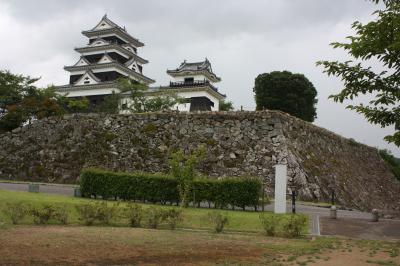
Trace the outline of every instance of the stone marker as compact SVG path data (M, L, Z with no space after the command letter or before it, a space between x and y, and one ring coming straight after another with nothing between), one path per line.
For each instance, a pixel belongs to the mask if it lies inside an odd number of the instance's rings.
M371 221L374 222L378 222L379 220L379 211L377 209L373 209L371 213L372 215Z
M279 164L275 166L275 195L274 212L277 213L286 213L286 201L287 179L287 165L283 165Z
M74 188L74 197L82 197L80 188Z
M330 218L333 219L337 219L337 209L335 205L333 205L332 207L331 205L330 212Z

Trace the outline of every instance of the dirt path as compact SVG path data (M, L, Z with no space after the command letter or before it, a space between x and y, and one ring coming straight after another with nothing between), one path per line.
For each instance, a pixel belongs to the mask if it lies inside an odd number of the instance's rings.
M366 242L328 238L297 239L293 240L266 237L261 235L225 234L215 234L204 232L197 232L101 227L24 226L17 226L0 230L0 265L213 265L218 264L229 265L233 264L248 265L377 265L372 262L389 263L380 265L400 265L400 259L399 255L400 243Z

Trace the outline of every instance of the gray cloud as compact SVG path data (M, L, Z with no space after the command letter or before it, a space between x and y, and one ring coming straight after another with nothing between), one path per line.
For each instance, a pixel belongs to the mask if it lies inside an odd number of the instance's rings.
M252 89L255 77L260 73L276 70L288 70L305 74L314 84L319 93L318 114L317 124L347 137L351 137L367 144L391 149L395 154L400 155L400 151L392 145L386 144L382 139L384 135L391 133L392 129L383 129L368 124L361 116L346 110L343 105L333 103L326 98L331 94L337 92L341 85L340 80L327 77L314 63L321 59L347 59L345 52L332 50L328 43L343 39L352 33L350 26L354 20L368 21L375 7L371 2L362 0L207 0L130 1L48 0L25 1L21 0L0 0L0 69L9 69L14 72L43 77L39 85L67 83L69 73L63 72L63 66L73 64L79 55L73 51L74 47L84 45L87 40L79 33L83 30L92 28L105 13L118 24L125 25L131 34L147 44L139 53L151 62L143 69L147 75L157 80L157 85L166 84L169 79L165 72L167 68L175 68L183 60L201 60L206 56L212 61L214 71L224 79L218 86L234 103L237 108L254 109L254 103Z

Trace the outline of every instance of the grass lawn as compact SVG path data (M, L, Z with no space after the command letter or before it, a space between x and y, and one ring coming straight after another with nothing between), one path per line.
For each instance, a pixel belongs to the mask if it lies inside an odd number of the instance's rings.
M187 208L183 210L183 221L178 226L179 228L194 229L212 229L212 225L208 218L208 214L211 212L221 211L224 215L228 216L229 221L226 230L234 231L253 232L261 232L262 228L261 223L259 218L260 212L220 210L201 208ZM48 204L60 205L64 205L68 208L70 215L70 224L77 225L82 224L77 217L75 206L84 203L99 201L90 199L70 197L66 196L24 192L0 190L0 210L4 207L6 202L23 202L33 206ZM127 226L128 222L123 219L119 219L111 224L114 226ZM32 218L28 217L21 222L23 224L33 224ZM8 223L10 222L6 216L0 211L0 219ZM146 204L140 204L145 208L156 205ZM164 208L171 208L171 206L157 205L157 207ZM121 209L127 204L121 201L120 207ZM271 215L271 212L265 212L264 215ZM304 228L304 233L307 233L308 228Z
M294 239L274 238L252 233L230 233L216 234L205 231L169 230L155 230L138 228L112 227L54 226L55 225L35 226L19 225L0 230L0 265L217 265L346 265L390 265L395 266L400 264L399 250L400 243L394 243L378 241L365 241L323 237Z

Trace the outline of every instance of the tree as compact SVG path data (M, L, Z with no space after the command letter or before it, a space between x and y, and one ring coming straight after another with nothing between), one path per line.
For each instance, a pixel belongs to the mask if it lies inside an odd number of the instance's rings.
M379 153L382 159L385 160L391 170L397 179L400 181L400 159L393 156L391 152L389 150L383 149L385 150L379 150Z
M131 101L127 107L127 109L133 112L139 113L148 112L153 112L165 110L169 110L175 105L182 100L176 95L172 93L164 93L160 95L148 96L148 86L126 78L122 78L118 80L118 87L120 91L120 95L129 94Z
M205 150L204 146L200 146L197 150L189 155L185 155L183 151L180 150L171 154L170 166L171 168L171 175L177 179L178 183L178 189L182 207L188 207L190 200L190 193L192 189L193 185L194 178L196 174L196 168L199 163L204 159L205 155Z
M114 91L111 92L113 93L104 97L104 101L97 106L96 105L95 112L96 112L112 114L118 114L119 112L120 99L121 97L119 93L115 93Z
M344 84L340 92L329 97L334 101L342 103L347 100L352 100L361 95L367 95L373 99L367 104L362 103L353 105L347 105L347 108L355 111L363 115L370 123L380 125L381 127L394 126L394 134L386 136L385 140L394 144L400 146L400 71L400 3L396 0L370 0L375 3L383 2L384 9L375 11L376 19L366 24L356 21L352 25L356 35L347 37L350 42L344 43L335 42L331 44L334 49L341 48L348 52L353 57L352 61L341 62L335 61L320 61L316 64L324 67L324 73L341 78ZM380 62L382 71L374 71L372 66L367 66L372 60L376 62Z
M54 88L39 89L33 85L38 79L13 74L8 71L0 71L0 132L8 131L18 127L28 121L29 122L33 119L40 119L48 116L60 114L62 110L55 93Z
M221 100L219 103L219 111L232 111L234 110L233 103L230 101Z
M316 117L316 108L315 106L317 102L316 95L317 97L317 92L312 83L302 74L294 74L288 71L273 71L275 72L261 74L256 77L254 90L255 91L256 110L270 109L275 110L280 110L302 119L306 121L313 122Z
M22 125L27 122L29 123L33 120L56 115L60 115L69 112L83 111L87 106L87 101L74 99L69 99L64 96L57 94L54 87L52 86L45 88L37 88L34 84L38 79L20 75L15 75L7 71L0 71L0 132L4 132L12 130Z

